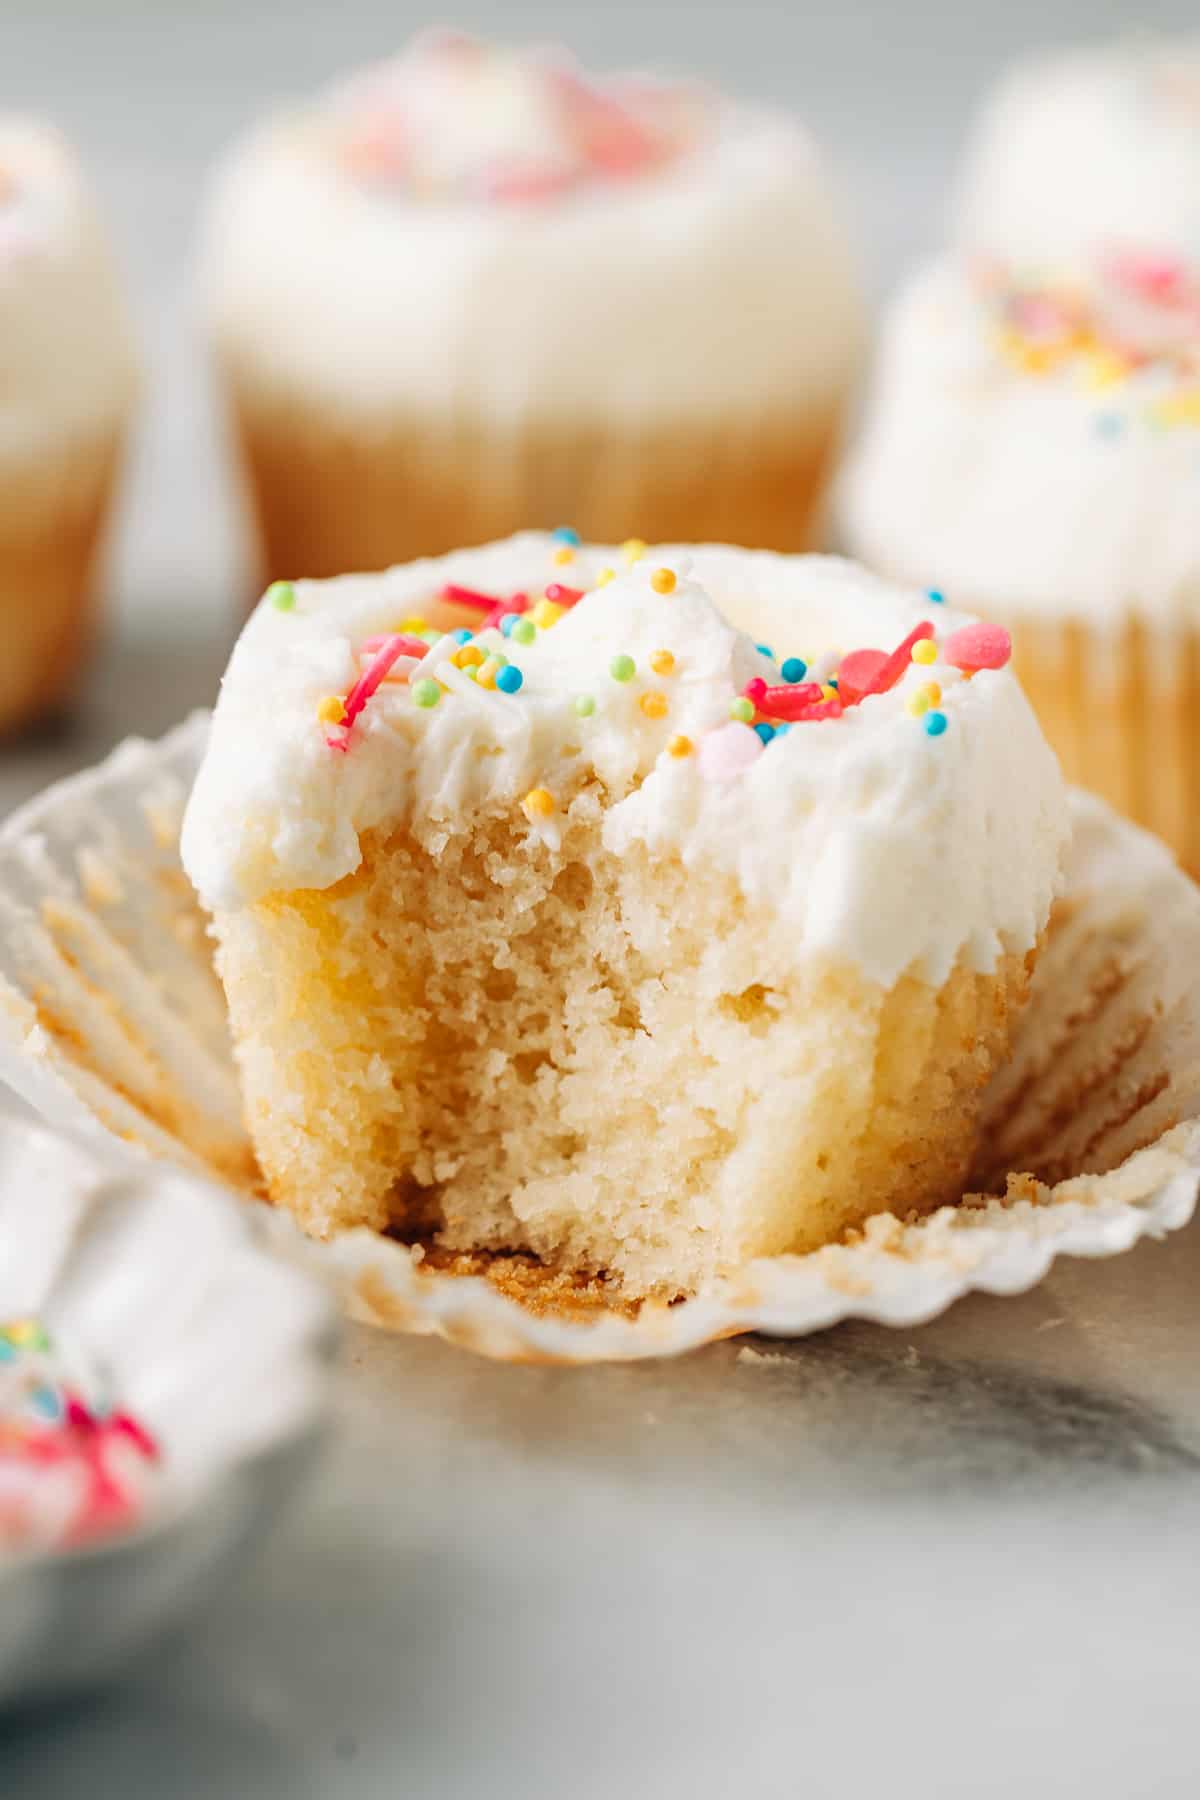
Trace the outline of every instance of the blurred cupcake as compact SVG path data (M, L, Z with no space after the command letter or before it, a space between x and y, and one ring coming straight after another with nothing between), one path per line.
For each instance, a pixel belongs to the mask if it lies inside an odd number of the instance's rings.
M27 120L9 119L0 122L0 613L5 650L0 662L0 731L10 731L56 710L68 695L92 635L91 578L138 383L129 327L108 253L73 157L58 135Z
M987 114L964 182L960 245L907 284L886 323L864 435L842 481L839 511L848 546L870 565L1004 620L1014 631L1018 670L1069 775L1167 839L1192 869L1200 869L1200 239L1200 58L1173 67L1160 50L1149 63L1119 52L1069 58L1011 80ZM1135 190L1108 174L1119 167L1136 171Z
M841 230L814 147L790 119L736 106L698 87L637 76L591 79L560 53L500 51L440 32L297 114L271 121L238 150L216 186L207 235L206 284L211 321L272 576L371 568L568 517L586 537L702 537L796 549L811 539L860 346L860 306Z

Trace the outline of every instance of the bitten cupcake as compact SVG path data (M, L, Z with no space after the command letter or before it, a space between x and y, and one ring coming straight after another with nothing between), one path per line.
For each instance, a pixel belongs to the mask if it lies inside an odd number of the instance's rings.
M708 536L796 549L811 540L861 343L859 297L824 171L809 139L791 119L732 103L696 85L637 76L591 78L561 53L498 51L466 37L440 32L302 110L270 121L234 154L215 189L207 230L206 304L271 576L288 577L373 567L569 517L594 538Z
M0 118L0 623L5 651L0 660L0 731L10 731L58 709L72 688L91 635L94 566L136 393L136 367L127 318L107 249L73 156L55 132L27 120Z
M1007 635L836 561L711 548L616 552L533 534L380 575L277 587L256 610L232 656L183 829L184 864L212 916L251 1132L272 1196L319 1236L356 1226L431 1237L447 1251L529 1251L556 1270L603 1276L627 1296L689 1294L755 1256L815 1248L879 1211L922 1212L961 1195L986 1080L1003 1058L1057 883L1068 818L1059 770L1009 667ZM475 626L440 632L422 623L444 598L475 607Z
M847 545L876 569L924 585L1013 627L1020 675L1069 774L1166 838L1192 869L1200 869L1200 125L1200 61L1113 51L1069 58L1013 79L986 116L965 181L960 245L909 282L887 318L863 436L842 483L840 514Z

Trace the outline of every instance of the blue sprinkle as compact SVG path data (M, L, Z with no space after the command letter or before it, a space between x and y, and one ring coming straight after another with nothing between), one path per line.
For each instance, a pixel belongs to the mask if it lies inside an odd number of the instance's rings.
M460 644L465 644L471 640L473 633L467 628L464 627L456 629L450 634L454 641Z
M838 680L836 677L830 676L826 684L831 687L836 691L838 688Z
M1124 421L1120 413L1110 412L1101 412L1096 415L1094 421L1094 428L1099 435L1106 438L1112 438L1120 435L1124 428Z
M552 538L563 544L578 547L581 543L581 537L577 530L568 526L560 526L551 533Z
M948 723L947 717L943 712L934 710L925 714L923 723L925 732L932 737L936 737L945 733Z
M926 598L931 602L935 604L944 604L945 600L945 596L943 592L935 588L930 588L926 590Z
M774 661L774 654L772 649L765 644L760 643L756 645L757 651L772 661Z
M30 1401L33 1408L42 1416L49 1419L58 1419L62 1410L58 1394L52 1388L44 1386L36 1389L30 1394Z
M768 745L775 735L775 729L765 720L755 725L753 729L764 745Z
M509 637L520 615L515 613L506 613L500 617L499 626L504 637Z
M515 694L523 684L523 675L521 670L513 664L509 663L497 673L495 680L496 687L507 694Z
M0 1334L0 1363L5 1362L15 1361L17 1357L17 1347L9 1340Z
M803 659L796 657L789 657L781 665L781 674L784 681L790 684L794 684L803 680L807 673L807 665Z
M791 722L782 722L775 726L774 731L774 737L779 738L789 733L791 729Z

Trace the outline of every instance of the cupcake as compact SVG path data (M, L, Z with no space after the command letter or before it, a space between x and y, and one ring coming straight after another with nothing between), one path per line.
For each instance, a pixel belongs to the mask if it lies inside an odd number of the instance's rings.
M5 643L0 665L0 731L11 731L57 710L70 692L93 633L92 594L97 554L136 392L136 369L127 319L108 252L72 154L55 133L23 119L0 120L0 506L0 615Z
M814 146L792 120L730 103L697 86L639 76L591 78L560 53L501 51L442 32L299 111L270 121L235 153L216 186L207 230L206 304L271 577L332 576L568 518L596 539L621 540L634 528L661 538L700 535L797 549L811 540L860 344L859 302L838 218Z
M886 575L930 587L1013 628L1020 676L1069 775L1164 837L1194 871L1200 865L1200 361L1200 54L1175 66L1163 53L1106 52L1067 58L1013 78L986 116L964 181L960 241L906 285L886 321L865 429L839 490L841 525L849 549Z
M1007 662L1007 635L836 561L711 548L619 552L532 534L371 576L279 586L256 609L233 653L183 827L183 862L212 920L251 1134L272 1197L319 1237L357 1226L432 1240L447 1251L529 1252L556 1270L605 1276L625 1296L690 1294L755 1256L812 1249L884 1209L916 1214L959 1197L976 1138L983 1085L1005 1054L1056 886L1068 819L1060 773ZM441 632L422 623L445 597L476 608L474 627Z

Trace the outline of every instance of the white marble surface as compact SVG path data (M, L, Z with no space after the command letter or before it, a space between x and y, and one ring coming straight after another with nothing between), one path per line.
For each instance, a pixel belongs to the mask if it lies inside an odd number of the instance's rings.
M720 1346L676 1364L586 1371L498 1368L436 1343L356 1332L347 1359L341 1429L307 1495L263 1542L238 1583L214 1595L186 1635L93 1701L0 1724L0 1794L23 1800L261 1800L591 1796L868 1795L1172 1800L1195 1794L1200 1422L1200 1227L1107 1264L1067 1265L1024 1300L974 1300L913 1335L853 1326L796 1346ZM74 725L0 760L0 811L134 729L157 733L214 690L241 584L236 511L220 461L187 299L187 256L201 168L262 93L288 91L399 39L419 14L408 5L150 0L45 0L4 21L6 97L54 111L90 149L131 270L156 382L114 565L114 632ZM935 239L944 172L970 102L996 58L1030 42L1131 18L1117 4L858 0L821 11L756 0L734 6L610 4L503 7L503 30L572 38L591 55L689 64L804 105L838 155L877 293L904 259ZM463 23L495 23L496 1L455 8ZM1141 9L1143 22L1195 19L1183 4Z

